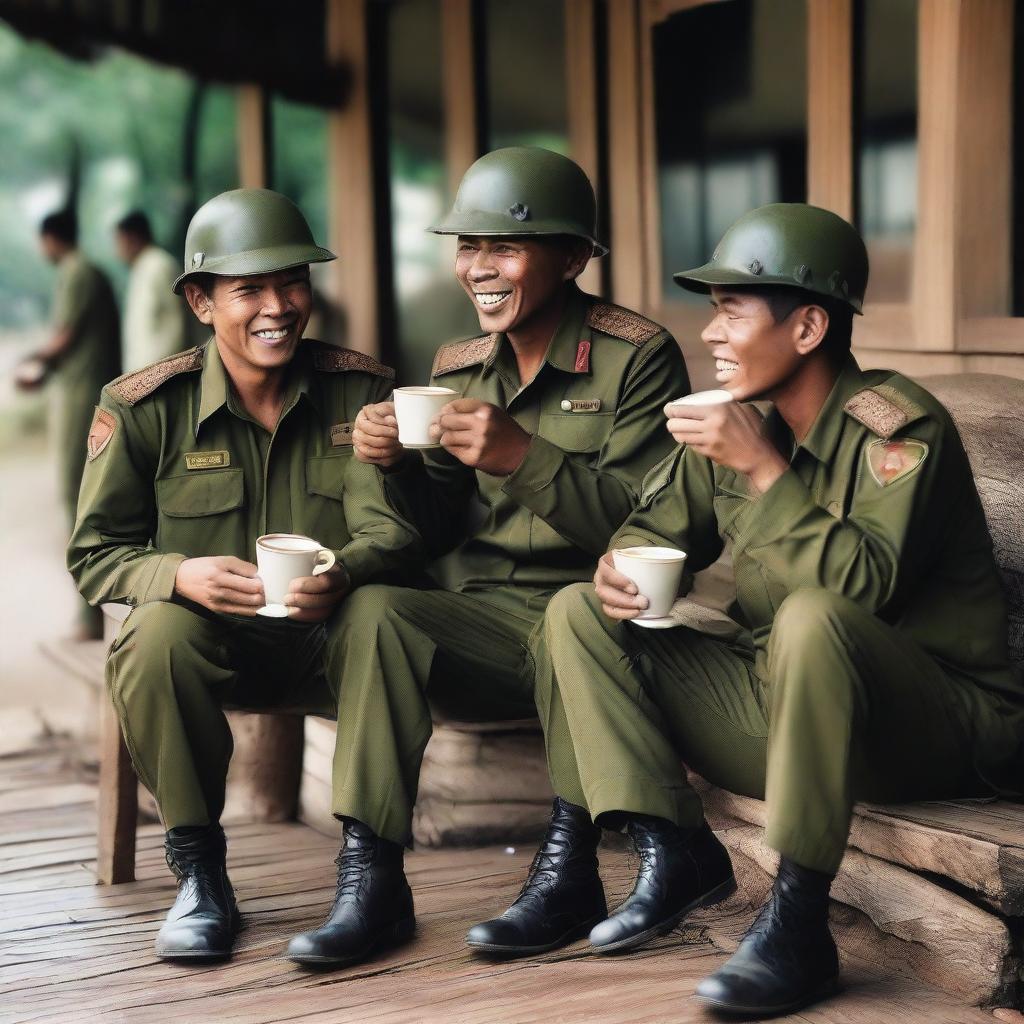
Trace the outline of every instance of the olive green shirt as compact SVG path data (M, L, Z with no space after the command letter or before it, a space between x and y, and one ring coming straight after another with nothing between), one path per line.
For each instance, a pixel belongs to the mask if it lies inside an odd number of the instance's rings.
M993 764L1004 763L1015 740L1004 724L1024 709L1024 685L1008 665L1006 605L985 518L965 452L952 419L936 399L911 381L888 370L861 371L851 357L845 364L807 436L798 444L777 412L770 413L767 428L781 452L791 454L789 467L764 495L753 494L744 475L718 465L691 449L677 448L646 479L640 506L612 539L611 548L650 544L677 547L688 553L687 569L698 571L715 560L727 539L731 542L739 612L763 656L776 611L788 595L799 588L820 588L847 597L913 638L952 675L964 682L976 729L991 724Z
M533 438L521 465L509 476L494 476L468 468L442 449L409 454L400 469L386 475L389 492L407 509L436 554L449 552L435 570L445 585L462 592L508 584L545 593L591 577L596 560L637 501L643 476L672 446L661 409L669 400L690 392L689 381L680 349L668 331L633 312L600 301L573 288L567 306L537 375L525 385L520 381L514 351L505 335L487 335L442 347L435 358L432 383L504 409Z
M71 250L57 264L57 275L51 317L55 330L71 330L71 344L60 358L57 368L58 376L65 388L89 392L89 403L94 403L102 386L118 375L120 364L120 340L118 311L110 282L100 270L87 261L78 250Z
M188 557L228 555L255 562L255 538L269 532L308 534L333 551L355 586L378 573L422 558L419 536L387 503L379 473L352 458L351 426L361 406L383 400L391 390L393 373L367 356L304 339L291 365L286 398L276 429L271 433L247 415L234 392L214 341L125 376L104 389L89 440L89 456L82 484L77 523L68 551L68 565L83 595L92 603L120 600L132 605L171 599L178 565Z

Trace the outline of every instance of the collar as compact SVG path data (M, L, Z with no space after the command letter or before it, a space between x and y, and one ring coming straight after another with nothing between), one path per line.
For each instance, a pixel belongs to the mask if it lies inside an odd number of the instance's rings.
M803 449L823 463L830 462L838 446L846 418L843 408L849 398L864 387L863 375L853 356L849 355L845 361L828 396L804 439L797 447ZM775 411L774 416L781 418Z
M546 351L544 361L559 370L570 373L589 373L591 328L585 323L593 300L574 284L570 288L565 310ZM484 362L484 371L490 371L505 349L512 349L506 335L502 334ZM586 342L582 360L580 356L581 345ZM514 359L510 350L505 357Z
M210 338L204 348L204 361L200 381L200 397L194 433L197 437L201 424L224 405L237 414L229 376L223 364L215 338ZM296 403L303 395L318 412L320 407L319 398L313 385L313 377L309 345L300 341L289 369L289 383L282 414L282 418Z

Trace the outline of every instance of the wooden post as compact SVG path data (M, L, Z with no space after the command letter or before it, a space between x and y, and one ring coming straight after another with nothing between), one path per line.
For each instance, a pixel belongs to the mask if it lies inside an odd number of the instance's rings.
M633 308L644 308L647 279L644 196L645 185L644 162L645 143L641 114L641 23L639 3L635 0L619 0L607 6L609 179L611 258L611 295L615 302Z
M380 282L389 278L379 273L379 249L376 217L380 198L373 132L369 82L370 60L367 0L328 0L326 11L326 47L329 62L346 67L349 73L349 89L344 107L330 112L328 129L329 238L339 259L330 265L331 295L343 306L346 324L345 345L374 356L381 354L380 322Z
M808 86L808 139L807 164L808 203L829 209L852 222L854 209L853 180L852 63L853 42L852 35L853 12L851 0L808 0L807 38L808 46L807 82Z
M594 0L563 0L566 58L566 87L568 134L571 155L589 177L599 197L604 190L599 173L598 115ZM589 293L603 294L602 269L601 261L592 261L579 279L580 286Z
M444 115L445 153L449 200L454 198L463 174L481 154L482 136L479 98L476 48L474 42L476 31L473 0L441 0L442 93Z
M123 739L119 720L105 687L100 695L99 779L98 788L97 880L101 885L135 881L136 830L138 809L136 775Z
M238 175L241 188L267 188L269 177L269 157L266 127L267 112L265 91L258 85L246 84L238 87L237 96L238 128L237 132L238 148Z

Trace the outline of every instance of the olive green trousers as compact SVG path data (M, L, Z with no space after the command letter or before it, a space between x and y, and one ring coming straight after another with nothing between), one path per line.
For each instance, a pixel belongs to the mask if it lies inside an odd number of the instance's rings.
M430 702L450 718L494 720L533 717L533 662L528 649L548 596L497 587L485 598L444 591L370 585L357 589L324 626L301 626L287 621L213 616L176 603L156 602L138 606L127 618L107 661L107 681L132 760L143 784L154 794L166 828L215 822L223 810L232 739L223 709L233 707L338 717L338 732L333 768L333 810L337 817L355 817L394 842L409 842L421 759L432 729Z
M757 651L749 641L729 643L682 627L660 631L614 622L604 615L591 585L578 584L561 591L549 604L536 652L536 698L545 734L553 786L558 796L588 808L595 819L618 812L661 816L682 825L698 825L703 818L699 796L687 783L681 761L716 785L736 793L767 800L767 841L773 848L802 866L834 874L844 853L854 800L881 802L972 796L989 791L974 770L974 743L961 693L964 683L950 678L914 641L845 598L823 590L797 590L781 605L765 648Z

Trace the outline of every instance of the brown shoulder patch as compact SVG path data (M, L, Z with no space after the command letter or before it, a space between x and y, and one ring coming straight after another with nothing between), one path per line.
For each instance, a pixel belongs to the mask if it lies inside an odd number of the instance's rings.
M856 393L844 404L844 411L878 436L887 440L911 420L909 413L873 388L868 388Z
M365 372L391 380L395 379L395 371L368 355L357 351L316 342L313 357L315 369L327 372L341 372L353 370Z
M151 394L167 381L178 374L200 370L203 364L203 347L197 347L169 357L119 378L109 386L110 392L128 405L132 405Z
M665 328L626 308L606 303L595 303L590 309L587 319L587 326L626 341L638 347L665 330Z
M99 456L110 442L116 428L116 420L106 410L96 407L93 421L87 439L87 459L91 462Z
M488 335L452 343L442 346L436 354L431 373L432 376L439 376L465 367L483 362L489 357L497 342L497 335Z

